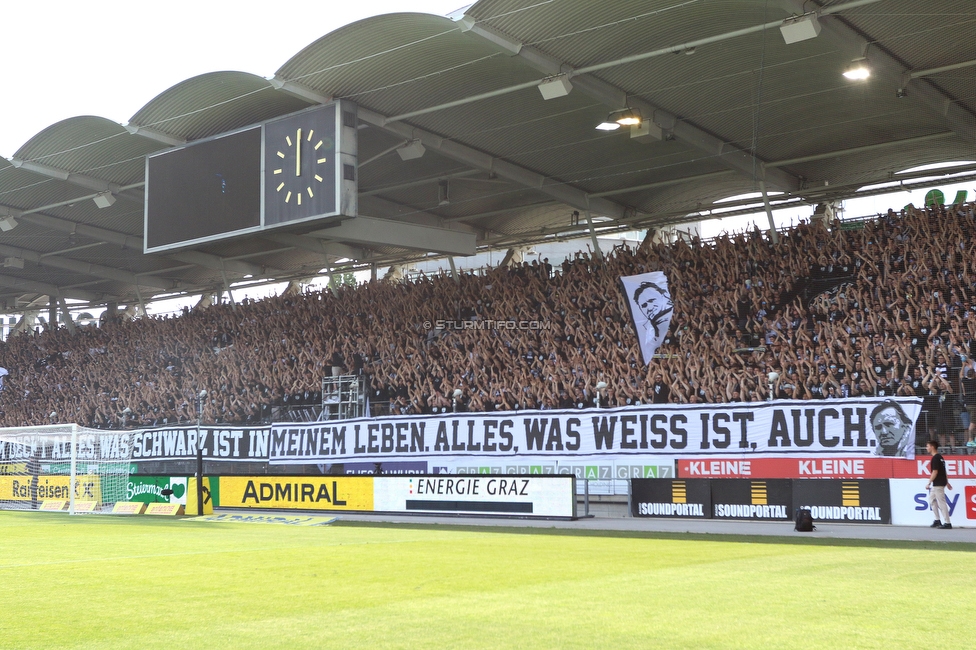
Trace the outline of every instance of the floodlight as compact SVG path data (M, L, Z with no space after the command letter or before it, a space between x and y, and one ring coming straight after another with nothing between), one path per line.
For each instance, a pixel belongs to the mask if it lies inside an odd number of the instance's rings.
M865 64L865 58L854 59L851 66L842 75L849 80L864 80L870 77L870 69Z
M0 218L0 231L7 232L17 227L18 223L14 217L10 216L5 216L7 217Z
M620 111L615 115L614 121L621 126L631 126L640 125L642 122L642 118L640 112L635 109L628 108Z
M596 129L608 131L616 130L622 126L630 126L641 125L643 120L638 109L626 108L621 110L611 112L605 121L596 126Z

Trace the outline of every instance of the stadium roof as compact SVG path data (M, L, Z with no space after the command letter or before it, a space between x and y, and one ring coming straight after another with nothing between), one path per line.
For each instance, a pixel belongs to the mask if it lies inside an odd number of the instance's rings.
M130 302L164 294L215 290L246 277L288 280L316 275L321 268L402 262L429 253L469 255L475 246L504 248L549 238L585 234L587 211L603 231L651 227L696 220L716 200L766 187L779 203L810 204L851 195L859 186L911 178L894 172L926 163L976 158L976 42L972 38L972 0L837 0L741 0L734 3L699 0L560 0L482 0L449 17L420 14L385 14L345 26L306 46L268 79L243 72L214 72L182 81L152 100L123 125L95 116L74 117L50 126L21 147L10 161L0 159L0 298L12 312L51 298ZM144 158L151 153L340 98L359 104L359 212L363 217L330 229L251 236L160 254L143 255ZM635 109L644 121L641 132L595 130L611 111ZM794 30L812 29L809 16L816 16L820 36L787 45L779 27L806 17ZM869 67L871 78L852 82L840 74L853 64ZM419 143L427 151L419 158L403 160L396 150ZM545 101L538 85L543 83L558 96Z

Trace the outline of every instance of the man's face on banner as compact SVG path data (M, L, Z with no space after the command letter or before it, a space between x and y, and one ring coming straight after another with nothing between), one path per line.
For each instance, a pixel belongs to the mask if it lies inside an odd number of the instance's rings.
M671 309L673 304L669 296L654 287L646 287L637 294L637 306L657 331L661 315Z
M906 423L894 407L888 407L876 414L872 420L872 428L882 449L882 455L896 455L899 444L910 427L910 423Z

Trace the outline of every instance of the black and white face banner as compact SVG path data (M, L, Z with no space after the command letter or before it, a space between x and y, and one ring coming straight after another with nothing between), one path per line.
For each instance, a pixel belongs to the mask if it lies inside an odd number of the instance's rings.
M667 278L663 272L658 271L638 275L621 277L620 281L627 299L644 362L648 364L666 336L671 322L673 305L668 288Z

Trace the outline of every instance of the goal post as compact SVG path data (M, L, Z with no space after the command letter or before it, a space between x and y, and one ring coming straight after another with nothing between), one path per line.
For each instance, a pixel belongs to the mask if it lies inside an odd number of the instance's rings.
M81 427L76 424L0 428L0 509L38 510L46 500L57 510L60 502L72 514L110 512L116 502L126 500L132 454L132 431L108 431Z

